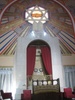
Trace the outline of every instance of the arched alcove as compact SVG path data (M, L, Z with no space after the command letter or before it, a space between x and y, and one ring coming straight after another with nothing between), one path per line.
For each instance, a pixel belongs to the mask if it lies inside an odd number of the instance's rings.
M59 44L58 38L54 37L55 38L51 37L49 36L51 35L47 34L44 36L43 32L41 33L34 33L34 37L32 33L31 33L24 37L20 37L17 42L17 45L15 57L15 67L14 67L16 86L17 87L16 90L16 97L14 98L19 99L20 97L19 98L20 94L24 91L23 90L27 89L27 49L28 45L34 41L38 40L45 41L43 42L47 43L51 50L52 65L52 69L53 79L55 79L59 78L60 80L60 87L61 91L63 91L64 83L64 74L62 64L61 58L61 54Z
M27 70L30 70L26 72L30 72L28 73L27 74L27 83L28 85L27 86L28 88L32 86L32 82L30 81L35 80L39 80L37 79L41 80L42 79L43 80L48 79L52 79L52 65L51 54L51 50L49 46L45 41L41 40L35 40L31 42L30 42L27 48ZM36 59L35 60L35 61L32 60ZM31 63L34 62L34 64ZM33 71L32 69L33 67ZM33 50L35 51L32 51Z

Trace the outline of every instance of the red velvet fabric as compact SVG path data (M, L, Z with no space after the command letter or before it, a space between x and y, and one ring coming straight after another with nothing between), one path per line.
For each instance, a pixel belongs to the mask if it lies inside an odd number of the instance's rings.
M23 90L23 99L26 100L31 100L31 90Z
M27 48L27 75L32 75L34 70L35 61L36 53L36 47L32 46L31 46Z
M45 67L46 70L49 75L52 75L52 64L51 57L51 53L50 49L46 46L42 46L44 47L41 47L41 51L43 60Z
M70 88L64 88L64 97L69 98L75 98L75 94L72 93L72 89Z
M13 100L12 97L12 93L10 92L3 92L3 90L0 90L2 98L4 99L2 100L7 99Z

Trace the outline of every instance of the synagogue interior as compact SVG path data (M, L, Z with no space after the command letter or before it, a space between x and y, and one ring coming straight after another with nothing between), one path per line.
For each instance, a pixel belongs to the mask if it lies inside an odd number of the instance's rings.
M0 100L10 100L8 99L15 100L75 100L75 0L0 0Z

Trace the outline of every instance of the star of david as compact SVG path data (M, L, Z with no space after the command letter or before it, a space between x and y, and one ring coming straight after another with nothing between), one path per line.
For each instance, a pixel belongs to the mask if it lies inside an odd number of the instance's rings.
M46 22L48 20L48 16L45 16L48 14L47 10L44 9L38 6L34 6L36 7L32 7L31 9L27 9L26 12L27 15L26 20L36 22L38 23L39 21L43 22L41 21L45 22L44 21Z

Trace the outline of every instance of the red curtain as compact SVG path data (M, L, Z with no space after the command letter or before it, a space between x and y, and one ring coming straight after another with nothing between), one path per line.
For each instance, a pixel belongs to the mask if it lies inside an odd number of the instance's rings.
M46 70L49 75L52 75L52 67L51 56L51 52L49 48L50 47L44 46L42 48L41 46L41 51L42 57L45 67Z
M32 46L29 46L27 49L27 75L32 75L34 70L35 61L36 53L36 47Z

